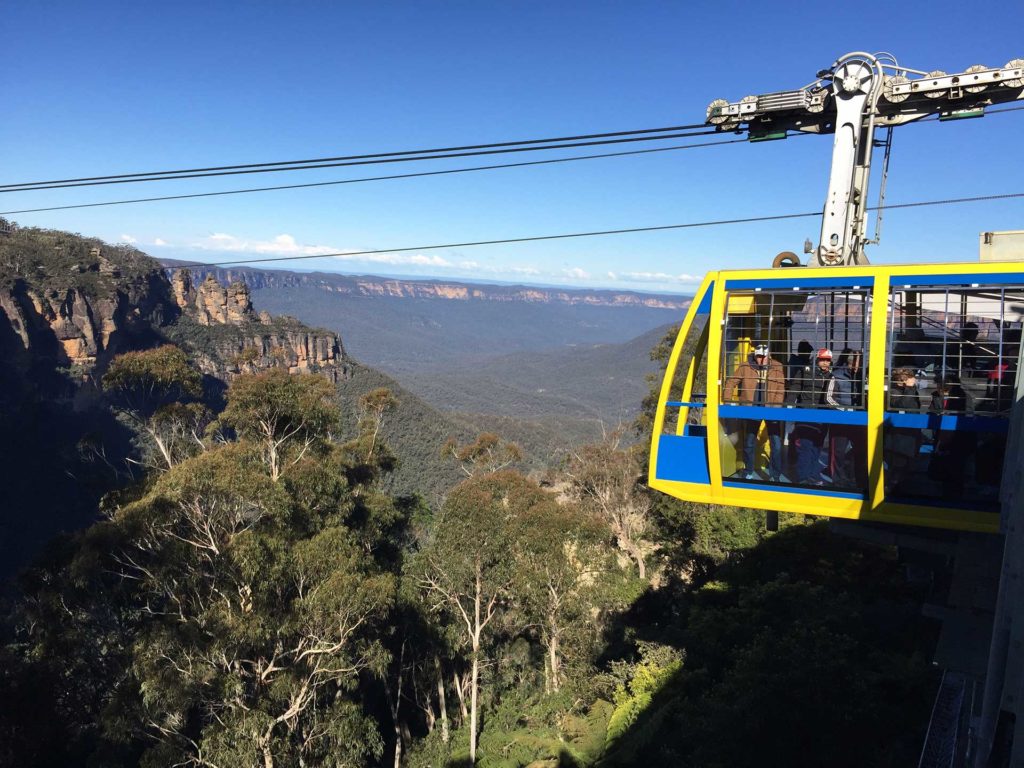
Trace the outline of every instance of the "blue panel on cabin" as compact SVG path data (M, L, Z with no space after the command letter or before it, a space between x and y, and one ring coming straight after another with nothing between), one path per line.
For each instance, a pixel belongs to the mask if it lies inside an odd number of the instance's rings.
M1008 432L1008 417L967 415L915 413L886 413L885 418L885 424L890 427L928 429L946 431L951 431L1004 434Z
M802 277L798 271L793 273L792 277L784 279L741 279L727 280L724 287L727 291L760 289L766 291L782 291L795 289L842 288L871 288L874 284L874 276L844 277L822 277L818 278Z
M710 485L707 454L707 440L702 437L696 437L669 435L663 435L659 438L656 473L658 479Z
M723 480L722 487L750 490L768 491L785 493L860 500L864 499L865 495L860 492L837 491L826 488L812 488L800 486L781 484L769 484L746 481L737 482L735 481Z
M696 310L696 314L709 314L711 310L712 300L714 289L714 281L711 281L701 298L701 300Z
M992 286L1024 284L1024 273L965 273L961 274L933 275L909 274L894 274L890 279L891 286L899 288L906 285L915 287L934 286L967 285Z
M867 413L863 411L843 411L839 410L738 405L720 405L719 410L719 420L728 418L825 424L839 424L865 426L867 422Z

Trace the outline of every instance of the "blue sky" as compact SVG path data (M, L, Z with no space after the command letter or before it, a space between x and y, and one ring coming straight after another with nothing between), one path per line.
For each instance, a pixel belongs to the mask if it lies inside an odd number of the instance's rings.
M997 66L1024 55L1024 3L1010 3L973 18L961 3L862 4L699 2L202 2L13 2L5 4L0 64L4 114L0 122L0 183L394 150L698 123L711 100L797 88L845 52L887 50L913 69L959 71L975 63ZM61 228L114 241L129 240L153 255L204 261L317 252L366 250L821 210L826 188L832 137L799 137L791 140L476 173L214 198L10 216L23 225ZM707 269L767 266L778 250L800 250L806 236L817 241L817 220L805 220L586 239L299 262L280 267L686 292ZM1024 191L1023 111L972 121L905 126L895 136L888 195L889 203ZM885 219L882 244L868 253L875 262L975 260L982 230L1024 229L1024 201L893 211ZM0 210L380 175L381 167L368 167L0 195ZM452 160L384 167L383 173L434 170L478 163Z

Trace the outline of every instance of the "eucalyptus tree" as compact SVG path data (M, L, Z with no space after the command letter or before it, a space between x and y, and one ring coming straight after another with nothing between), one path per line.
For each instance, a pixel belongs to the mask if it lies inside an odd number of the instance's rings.
M102 379L103 387L118 409L147 437L159 458L159 462L148 465L168 469L183 458L202 448L204 431L212 416L207 408L198 401L202 394L202 377L189 363L186 353L171 344L152 349L125 353L114 358Z
M513 600L521 585L520 557L526 521L536 509L553 503L550 495L518 473L503 471L473 476L452 490L438 516L430 540L419 554L414 567L415 576L426 601L435 612L450 620L462 647L468 651L470 670L470 759L475 761L479 728L480 668L485 659L487 634L501 616L513 607Z

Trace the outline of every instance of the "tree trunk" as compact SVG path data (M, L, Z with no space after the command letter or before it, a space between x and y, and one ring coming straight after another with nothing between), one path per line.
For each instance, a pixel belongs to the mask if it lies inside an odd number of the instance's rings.
M155 430L147 427L147 430L157 447L166 464L168 469L172 469L174 465L173 459L169 449L164 442L159 436Z
M632 546L632 554L638 566L639 576L642 580L647 581L645 562L638 545L634 543Z
M620 548L630 556L636 563L638 567L639 577L646 582L646 567L640 547L633 539L623 533L619 533L617 537Z
M548 646L548 653L551 672L551 687L554 692L560 691L560 669L559 646L559 639L557 634L552 633L549 639Z
M478 701L479 654L481 629L481 566L478 558L476 564L476 578L474 602L473 651L471 678L471 713L470 751L471 765L476 765Z
M449 726L447 713L445 688L440 660L435 655L435 663L437 674L437 687L442 733L442 740L446 745L449 741Z
M464 693L464 681L456 670L453 674L453 680L459 701L460 715L460 727L465 722L468 717L468 711L465 704Z
M399 715L403 677L403 667L405 643L403 642L398 664L396 690L393 696L390 687L389 682L386 678L384 687L388 705L392 716L395 742L394 768L400 768L403 744L403 737Z
M478 643L474 643L474 647L471 678L471 714L470 751L471 765L476 765L477 727L477 697L479 665L478 650Z
M394 726L395 736L395 745L394 768L401 768L402 748L402 735L399 723L396 721Z

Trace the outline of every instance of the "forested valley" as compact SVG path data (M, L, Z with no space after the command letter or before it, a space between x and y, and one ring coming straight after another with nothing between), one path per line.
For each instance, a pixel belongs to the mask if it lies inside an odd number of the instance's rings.
M384 439L401 411L401 394L382 385L343 398L344 378L302 369L284 353L240 353L223 385L212 390L197 325L173 329L103 359L93 398L105 405L129 441L130 471L99 495L97 522L54 538L4 590L0 675L0 766L407 766L413 768L546 766L907 766L917 759L939 675L930 662L938 627L920 614L929 584L908 578L895 550L840 537L812 518L784 518L779 532L766 532L762 513L685 504L648 491L643 484L654 394L639 419L541 469L526 464L516 443L490 431L439 438L431 454L454 478L421 492L390 480L411 459ZM101 439L92 437L77 446L106 461ZM4 442L16 445L15 416L6 415ZM651 353L664 364L671 333Z

